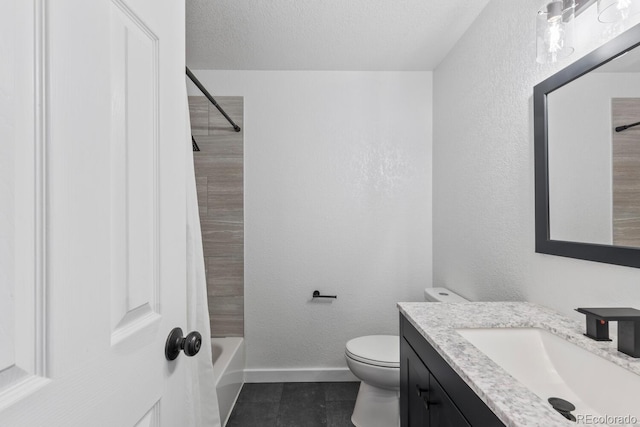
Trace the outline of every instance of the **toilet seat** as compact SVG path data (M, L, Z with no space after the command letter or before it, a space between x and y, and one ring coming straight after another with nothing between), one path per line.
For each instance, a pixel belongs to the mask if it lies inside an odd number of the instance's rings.
M399 337L394 335L371 335L352 339L346 343L346 353L348 357L359 362L375 366L391 368L400 368Z

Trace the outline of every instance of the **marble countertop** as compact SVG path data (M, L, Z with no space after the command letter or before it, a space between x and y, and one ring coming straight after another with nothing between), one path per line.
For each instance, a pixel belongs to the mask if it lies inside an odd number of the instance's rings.
M400 302L398 306L399 310L507 427L558 426L575 426L575 423L564 419L544 401L516 380L454 330L461 328L488 328L529 327L545 329L554 334L640 375L640 359L635 359L617 351L616 337L612 333L613 342L597 342L584 336L585 324L565 317L551 310L531 303L517 302L480 302L458 303Z

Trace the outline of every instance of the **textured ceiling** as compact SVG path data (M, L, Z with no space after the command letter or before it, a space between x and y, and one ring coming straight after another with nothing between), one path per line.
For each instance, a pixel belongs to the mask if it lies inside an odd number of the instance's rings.
M259 70L370 70L374 71L431 70L435 68L490 0L236 0L187 0L187 65L194 69Z

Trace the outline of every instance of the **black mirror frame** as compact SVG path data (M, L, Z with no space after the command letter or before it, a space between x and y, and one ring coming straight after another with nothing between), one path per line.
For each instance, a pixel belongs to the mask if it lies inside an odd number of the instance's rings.
M549 201L548 149L547 95L596 68L612 60L626 52L640 45L640 23L535 86L533 95L534 111L535 204L536 252L618 265L640 268L640 248L606 245L554 240L550 240Z

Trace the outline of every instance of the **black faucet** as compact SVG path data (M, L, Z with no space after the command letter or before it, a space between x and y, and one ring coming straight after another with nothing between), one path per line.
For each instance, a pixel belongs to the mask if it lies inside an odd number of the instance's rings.
M609 336L609 321L618 321L618 351L635 358L640 358L640 310L626 307L624 308L578 308L575 310L586 315L586 324L587 332L584 334L588 337L598 341L610 341Z

